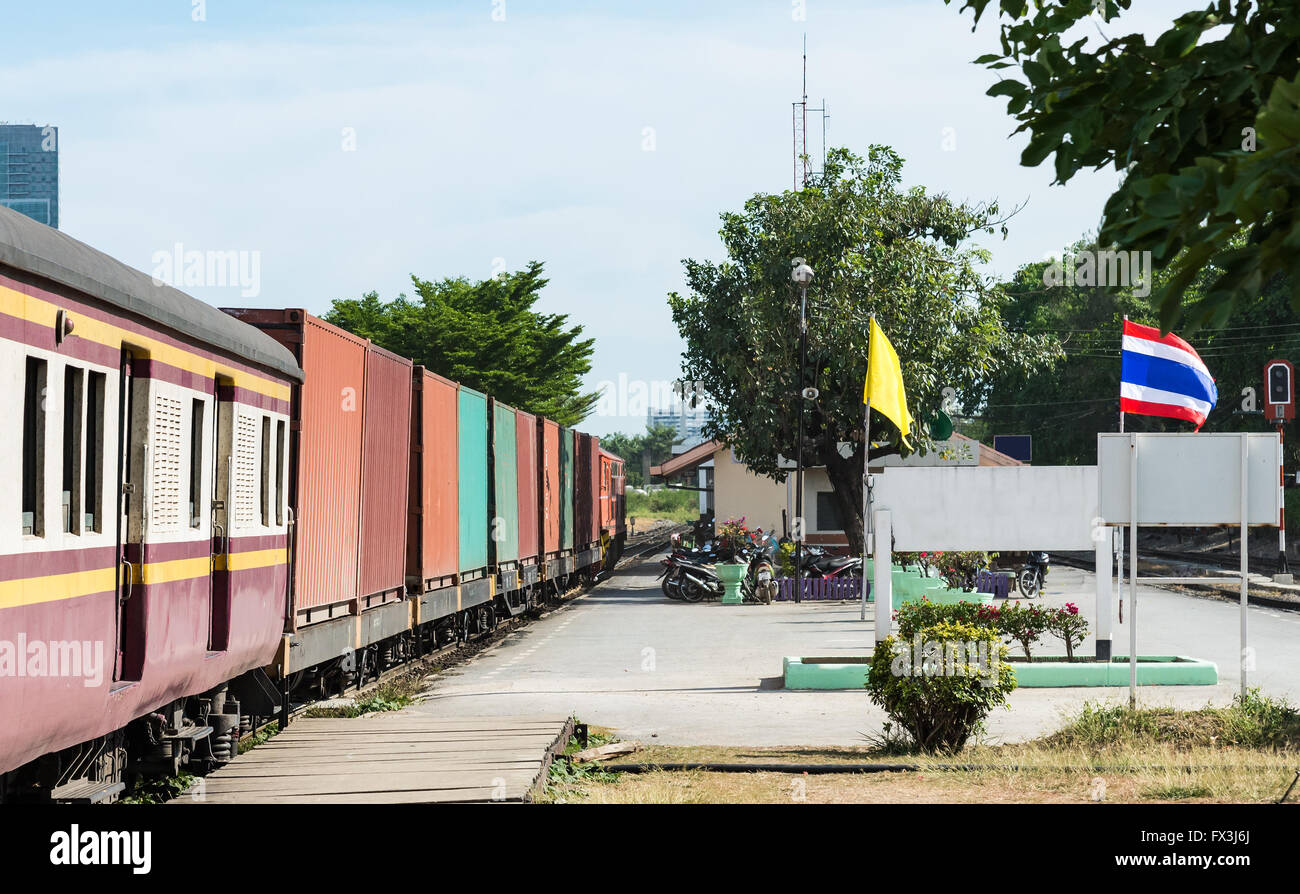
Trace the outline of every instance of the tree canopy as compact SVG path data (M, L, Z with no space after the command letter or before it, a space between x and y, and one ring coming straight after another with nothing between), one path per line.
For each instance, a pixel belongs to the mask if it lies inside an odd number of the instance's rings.
M461 278L430 281L411 276L417 297L413 300L402 294L392 302L383 302L375 291L356 299L336 299L323 319L409 358L443 376L489 394L512 407L547 417L569 427L578 423L593 410L599 394L582 392L582 377L590 370L594 339L581 339L582 325L568 327L568 315L540 313L532 309L548 281L542 276L543 264L533 261L523 270L476 282Z
M1107 202L1098 241L1127 251L1151 251L1154 265L1171 273L1152 298L1166 331L1183 318L1193 326L1222 326L1236 307L1254 301L1287 273L1291 308L1300 311L1300 163L1300 21L1294 0L1218 0L1180 16L1151 44L1138 32L1110 38L1104 32L1120 26L1133 0L998 0L1002 52L974 60L995 70L1018 68L1025 80L1000 79L987 94L1007 97L1007 110L1031 136L1020 163L1034 167L1054 153L1056 182L1065 183L1080 169L1112 167L1125 177ZM992 0L964 0L960 10L972 9L976 26ZM1190 288L1207 269L1215 273L1197 289ZM1080 38L1064 46L1067 31Z
M863 389L866 369L869 314L874 313L899 354L912 415L921 423L932 417L947 395L977 403L985 378L1002 368L1031 365L1051 352L1051 338L1007 333L999 314L1000 296L974 268L988 253L965 242L973 232L994 232L1002 225L996 204L969 206L918 188L901 189L902 158L889 147L872 145L866 160L843 148L829 151L824 174L801 191L753 195L740 213L723 213L721 235L728 258L724 263L684 260L689 295L669 294L673 318L685 342L683 370L715 408L704 434L727 442L753 472L783 480L777 457L794 457L801 387L817 387L821 394L807 404L805 462L826 466L850 542L861 536ZM791 280L792 259L805 257L817 277L809 288L808 374L801 384L798 371L799 297ZM905 451L894 425L872 411L872 457ZM919 448L927 449L926 431L919 431Z

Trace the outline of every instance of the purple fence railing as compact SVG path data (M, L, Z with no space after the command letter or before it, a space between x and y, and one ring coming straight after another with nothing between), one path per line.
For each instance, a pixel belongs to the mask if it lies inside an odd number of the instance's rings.
M1011 582L1011 575L1004 572L996 572L982 571L977 574L976 583L976 592L989 593L996 598L1009 598Z
M846 577L842 578L804 578L801 599L809 601L827 601L860 600L862 593L862 577ZM795 590L795 578L777 578L779 587L776 601L793 601ZM867 593L870 597L871 585L868 581Z

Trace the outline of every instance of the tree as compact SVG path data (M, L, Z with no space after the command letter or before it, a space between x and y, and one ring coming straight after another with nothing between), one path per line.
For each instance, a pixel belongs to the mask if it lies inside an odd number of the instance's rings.
M1064 47L1065 33L1103 9L1098 31L1115 23L1133 0L1035 0L1000 0L1002 52L974 60L996 70L1018 67L1026 80L1000 79L987 94L1007 97L1008 111L1031 136L1020 163L1034 167L1055 153L1056 182L1065 183L1083 167L1112 167L1125 177L1106 204L1099 242L1130 251L1151 251L1154 264L1172 273L1152 298L1166 331L1183 315L1192 326L1222 326L1235 308L1251 302L1282 273L1289 273L1291 308L1300 312L1300 177L1300 23L1294 0L1214 0L1204 9L1186 13L1150 45L1142 34L1129 34L1089 47L1088 34ZM965 0L960 10L972 9L976 26L991 0ZM1198 292L1188 291L1201 274L1212 267L1218 272Z
M404 294L385 304L374 291L359 299L336 299L324 319L406 357L443 376L489 394L511 406L555 420L565 426L575 425L593 410L599 394L581 392L582 377L590 370L594 339L580 339L583 326L567 327L568 315L539 313L532 309L546 283L540 262L531 262L524 270L477 282L460 278L431 282L412 276L417 298L413 301Z
M807 404L805 461L826 466L849 541L857 544L862 536L863 402L869 316L873 311L898 352L912 413L918 421L931 417L950 387L959 400L978 394L983 378L1003 367L1031 363L1049 350L1050 339L1009 334L998 313L1000 299L973 267L988 253L962 244L974 231L993 232L1000 224L996 204L968 206L918 188L900 190L903 159L888 147L872 146L866 161L843 148L828 152L825 174L801 191L755 195L745 203L743 213L723 213L721 235L729 259L722 264L684 260L690 295L669 294L673 318L687 345L681 362L687 379L696 381L714 408L704 434L728 443L753 472L784 481L777 456L794 457L801 387L815 384L821 395ZM817 273L809 292L808 376L801 384L798 369L799 301L791 279L791 260L803 256ZM908 451L892 423L873 411L871 457ZM916 433L919 449L929 449L925 430Z
M671 457L673 446L681 441L674 427L666 425L647 426L646 433L639 435L630 435L622 433L615 433L602 437L600 441L603 448L622 457L626 461L625 472L628 485L640 487L645 484L642 462L643 455L648 452L650 464L657 465Z
M1031 434L1036 464L1090 464L1096 462L1096 432L1116 430L1121 369L1120 348L1123 316L1147 325L1156 325L1155 312L1129 287L1044 285L1044 262L1025 265L1003 287L1009 299L1002 310L1009 326L1059 339L1061 355L1030 370L1009 372L992 377L980 416L987 433ZM1204 431L1271 431L1263 416L1263 367L1270 359L1289 359L1300 345L1300 328L1289 306L1290 283L1280 277L1264 289L1258 300L1233 312L1223 328L1202 328L1191 341L1218 383L1220 399L1203 426ZM1129 416L1125 428L1141 431L1187 431L1188 423L1154 417ZM1221 272L1211 264L1188 289L1194 298ZM1242 390L1249 387L1256 392L1256 413L1244 412ZM1072 247L1075 254L1096 249L1096 242L1083 238ZM1300 455L1293 438L1287 445L1288 460ZM1157 286L1170 273L1156 275Z

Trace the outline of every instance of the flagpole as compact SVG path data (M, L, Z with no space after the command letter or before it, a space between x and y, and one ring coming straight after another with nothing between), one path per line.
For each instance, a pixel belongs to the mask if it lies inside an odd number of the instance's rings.
M1119 620L1123 624L1124 589L1125 585L1124 572L1124 539L1121 535L1119 539L1119 545L1116 556L1118 583L1117 589ZM1119 433L1125 433L1125 414L1123 410L1122 385L1121 380L1121 393L1119 419ZM1121 335L1121 359L1123 351L1123 329ZM1126 329L1128 318L1125 314L1123 318Z
M868 486L870 438L870 339L871 327L875 320L874 313L870 315L868 327L868 367L867 376L868 386L866 390L867 398L864 402L863 472L862 481L863 528L862 579L860 599L860 620L866 621L867 591L868 584L866 570L868 558L871 552L870 490Z

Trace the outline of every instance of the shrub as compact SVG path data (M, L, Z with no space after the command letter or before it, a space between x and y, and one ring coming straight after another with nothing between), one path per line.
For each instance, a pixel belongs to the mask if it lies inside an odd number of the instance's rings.
M1002 634L1019 643L1023 649L1026 660L1032 660L1031 647L1046 632L1050 614L1036 605L1024 605L1019 602L1012 602L1000 607L998 611L998 624Z
M994 630L972 624L945 621L919 629L911 642L891 636L875 647L867 683L872 701L883 708L893 722L910 735L918 751L948 753L960 750L971 736L982 728L984 720L993 708L1007 705L1007 696L1016 686L1014 674L1006 660L1007 650Z
M1073 660L1073 650L1087 638L1089 626L1087 620L1080 614L1077 605L1068 602L1065 607L1048 611L1045 627L1045 631L1059 637L1065 644L1067 660Z
M990 557L989 553L974 551L949 551L938 555L937 560L940 574L950 588L970 591L975 588L976 578L979 572L988 568Z
M933 603L923 598L919 601L907 602L893 612L893 619L896 623L899 635L902 639L911 640L919 630L945 622L974 625L998 631L997 608L970 602L947 604Z

